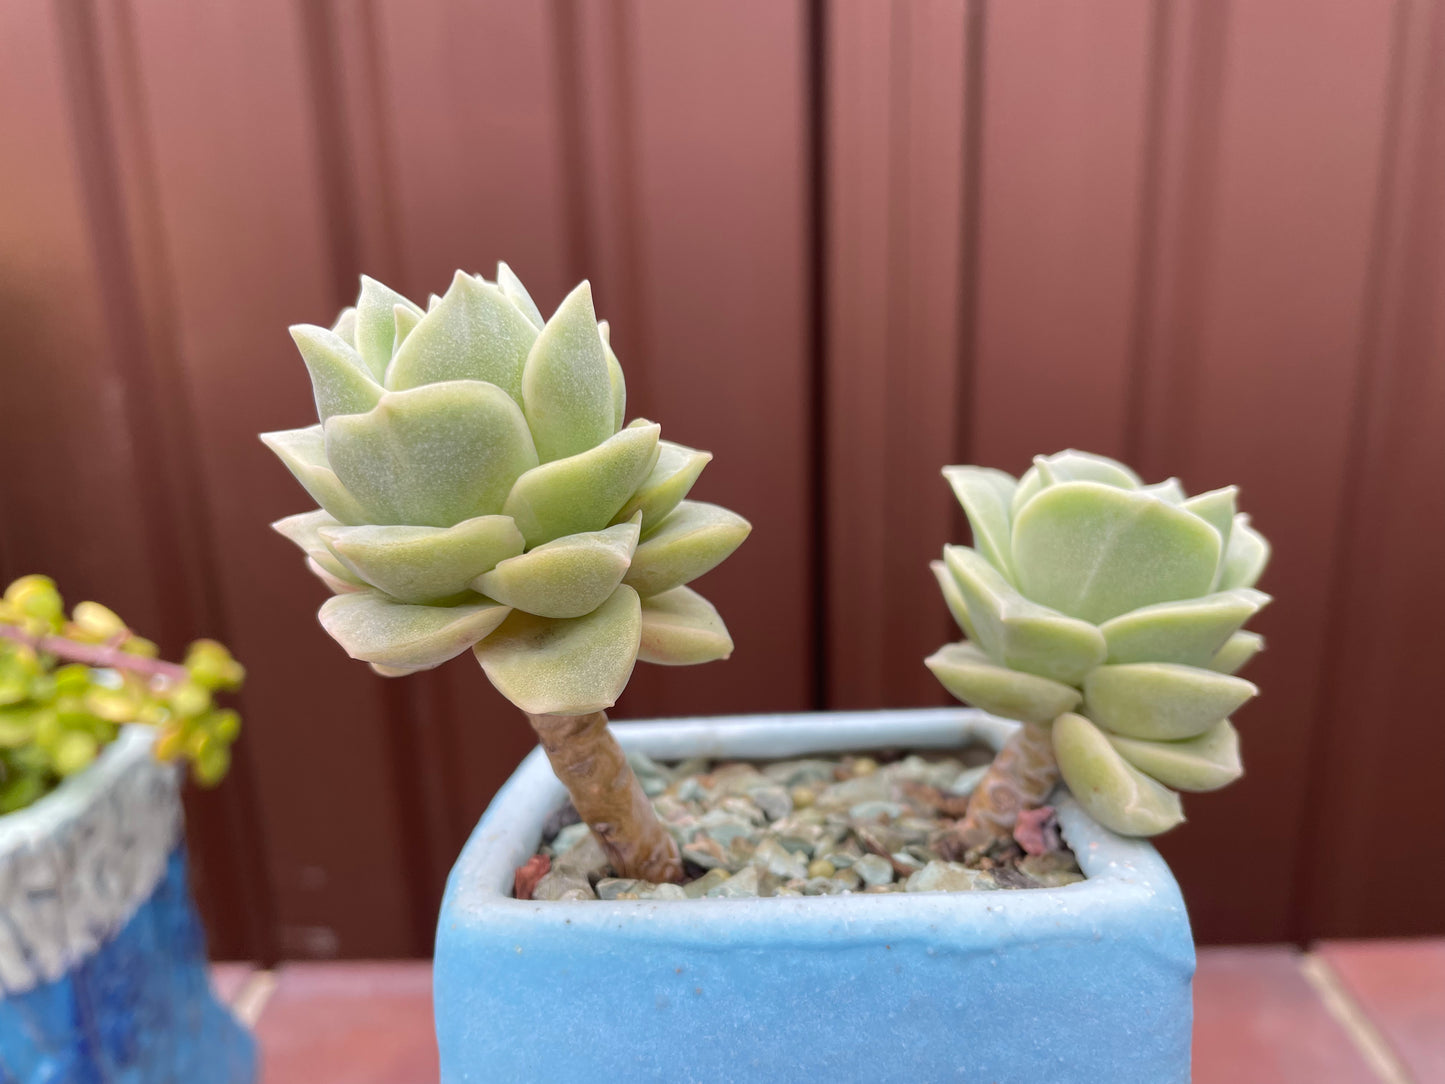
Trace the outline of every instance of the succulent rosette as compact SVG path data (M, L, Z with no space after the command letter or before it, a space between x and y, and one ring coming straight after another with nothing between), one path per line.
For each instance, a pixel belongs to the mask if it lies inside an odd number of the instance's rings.
M330 329L302 324L290 330L311 375L319 424L262 436L320 507L273 525L303 550L309 567L335 594L320 607L319 621L347 652L388 677L426 670L471 648L494 686L529 715L581 715L613 705L638 661L687 665L728 657L733 644L714 606L686 585L725 559L750 532L746 520L717 505L686 499L711 455L661 439L659 425L640 419L624 425L626 394L623 373L584 281L546 321L518 278L502 263L495 282L458 271L446 293L424 309L373 279L363 278L360 298Z
M968 465L943 470L971 524L974 546L948 546L933 567L946 602L967 639L941 648L926 663L952 695L991 713L1049 728L1059 771L1075 797L1095 819L1117 832L1148 837L1184 820L1178 791L1210 791L1243 774L1231 714L1258 693L1256 686L1235 674L1264 644L1242 626L1271 599L1253 587L1268 561L1269 545L1237 508L1235 486L1187 497L1177 480L1146 486L1134 472L1114 460L1070 450L1039 459L1019 480L999 470Z

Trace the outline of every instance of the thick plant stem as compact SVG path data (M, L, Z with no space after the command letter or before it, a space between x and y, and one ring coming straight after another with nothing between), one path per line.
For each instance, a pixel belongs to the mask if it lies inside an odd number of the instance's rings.
M604 712L575 716L527 714L557 777L565 785L577 810L602 845L618 876L656 883L681 881L684 874L678 847L671 835L664 829L618 743L608 729Z
M962 860L969 852L984 849L997 839L1010 837L1020 811L1041 806L1058 781L1060 773L1053 750L1051 734L1047 726L1029 723L1021 726L1006 742L971 796L965 817L938 840L939 851L950 860Z

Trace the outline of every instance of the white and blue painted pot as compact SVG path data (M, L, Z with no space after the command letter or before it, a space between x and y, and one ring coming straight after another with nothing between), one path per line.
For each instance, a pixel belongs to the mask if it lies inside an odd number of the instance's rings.
M152 757L152 731L128 727L92 766L28 808L0 818L0 1084L248 1084L255 1078L255 1049L250 1035L215 998L210 988L203 932L189 889L177 769Z
M1188 1084L1194 952L1185 906L1168 868L1148 842L1115 836L1064 797L1058 810L1062 829L1088 879L1062 888L755 899L550 902L512 899L513 871L536 850L546 818L567 799L540 750L532 752L494 799L452 871L437 930L434 991L442 1084L537 1084L544 1081L607 1080L677 1084L804 1084L827 1080L881 1084ZM620 744L664 761L692 757L769 759L873 749L955 749L977 740L999 747L1016 726L969 708L655 721L615 726Z

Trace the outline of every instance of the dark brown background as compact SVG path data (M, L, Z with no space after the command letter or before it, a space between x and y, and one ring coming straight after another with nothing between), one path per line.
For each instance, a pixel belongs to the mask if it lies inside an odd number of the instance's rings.
M313 620L324 591L267 523L308 503L254 434L310 421L309 388L285 326L330 320L365 270L417 297L505 257L549 310L576 279L590 276L629 375L630 409L718 456L698 491L751 517L755 535L708 583L739 643L731 663L682 671L640 668L618 716L944 703L920 659L952 633L926 561L966 531L937 470L959 460L1022 470L1032 454L1072 445L1129 459L1153 479L1177 473L1192 491L1237 482L1277 555L1263 585L1278 597L1259 623L1271 647L1249 673L1266 691L1241 717L1249 776L1224 793L1190 799L1191 822L1160 842L1183 882L1202 941L1445 932L1445 723L1440 710L1445 509L1445 2L1094 0L1087 4L946 0L489 2L40 0L0 8L0 576L48 570L74 599L99 596L174 651L193 635L221 635L250 667L243 756L226 787L191 802L198 882L220 956L424 955L444 874L490 794L530 744L529 730L468 661L391 684L346 659Z

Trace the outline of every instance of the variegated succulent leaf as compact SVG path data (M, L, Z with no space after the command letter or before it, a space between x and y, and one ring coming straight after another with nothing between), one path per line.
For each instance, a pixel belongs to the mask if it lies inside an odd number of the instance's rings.
M990 468L953 466L943 472L969 520L974 546L948 546L932 567L949 610L967 639L942 648L925 662L954 696L990 712L1029 723L1052 724L1053 744L1064 779L1080 801L1099 822L1126 835L1156 835L1184 819L1176 791L1216 790L1242 775L1232 715L1259 691L1236 673L1264 644L1244 626L1271 598L1254 586L1269 560L1269 544L1237 508L1238 490L1233 485L1189 497L1176 478L1147 486L1132 469L1107 457L1069 450L1037 459L1019 480Z
M319 424L262 436L321 508L282 519L273 526L302 550L307 566L335 595L321 607L320 622L347 652L387 677L415 673L472 649L494 685L526 711L578 715L605 708L619 696L637 660L680 666L728 657L733 644L716 609L687 585L727 557L751 530L745 519L715 505L686 499L711 455L660 438L660 426L640 419L625 426L626 386L607 323L596 318L589 284L581 283L547 320L516 274L503 262L494 282L459 270L446 291L423 308L376 280L364 277L357 305L344 309L331 328L299 324L291 332L310 374Z

